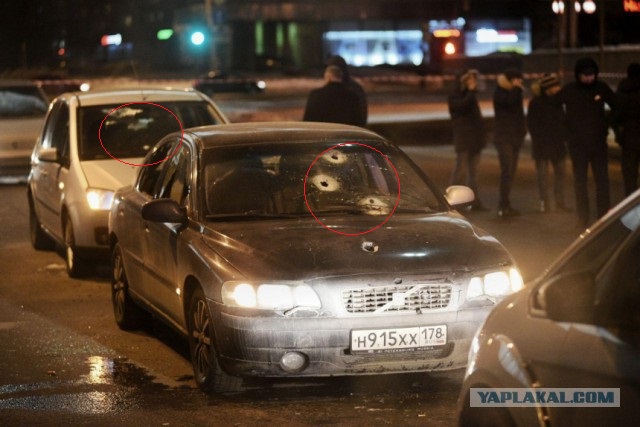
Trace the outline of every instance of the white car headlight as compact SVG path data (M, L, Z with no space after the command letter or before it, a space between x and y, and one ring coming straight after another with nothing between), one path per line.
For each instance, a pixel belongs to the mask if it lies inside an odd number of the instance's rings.
M288 310L296 307L321 308L319 297L311 287L303 283L298 282L266 283L259 283L228 282L223 285L222 292L223 303L231 306L272 310Z
M472 299L482 297L502 297L522 289L524 285L522 277L518 269L513 267L508 270L500 270L486 273L482 275L475 276L470 279L467 288L467 299Z
M90 188L87 189L86 196L89 207L93 210L110 210L113 201L114 192L110 190L96 189Z

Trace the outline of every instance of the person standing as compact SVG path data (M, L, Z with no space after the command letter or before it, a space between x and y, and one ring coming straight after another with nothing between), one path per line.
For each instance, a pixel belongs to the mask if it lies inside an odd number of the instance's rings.
M582 229L586 228L590 222L590 215L588 189L588 170L591 166L596 188L596 202L597 216L601 218L610 208L610 203L608 164L608 151L607 140L609 123L605 110L605 103L615 112L615 95L613 91L606 83L599 80L598 75L599 71L597 63L591 58L585 57L577 60L574 67L575 81L565 84L558 95L560 101L564 106L569 134L568 143L569 154L571 159L574 178L574 189L576 202L577 228Z
M521 214L520 212L512 207L510 201L510 195L518 163L520 150L526 134L526 127L523 103L523 82L522 73L516 68L507 68L504 73L498 76L497 83L493 98L494 116L493 140L498 153L500 168L500 175L498 217L503 219Z
M355 125L360 124L360 106L357 94L342 82L343 74L341 70L338 66L331 65L325 68L324 77L325 85L320 88L312 90L309 94L303 116L303 121L324 122L328 122Z
M456 155L456 162L450 180L450 185L465 184L474 191L475 199L471 207L474 210L486 210L481 201L478 190L477 179L477 170L480 162L481 152L485 145L484 124L480 108L476 97L478 78L477 70L470 69L461 74L456 81L453 93L448 96L448 107L452 122L453 142Z
M627 77L620 81L617 90L618 101L619 105L616 111L615 119L617 140L622 149L621 158L621 166L625 191L627 196L634 192L638 187L638 169L640 165L640 63L634 62L627 67Z
M368 102L366 93L361 85L356 80L351 77L346 60L341 56L335 55L327 59L326 66L336 66L340 68L343 74L342 82L349 88L355 92L358 98L359 106L359 114L357 122L355 124L362 127L366 126L368 119Z
M565 122L563 106L553 101L553 96L557 94L561 89L560 81L555 74L545 74L531 86L532 97L527 107L527 125L532 141L532 155L534 159L536 170L541 212L549 212L551 207L548 186L549 164L553 168L554 180L553 184L556 208L563 210L568 210L565 204L564 192L565 178L565 160L567 155L566 142L568 136L564 121Z

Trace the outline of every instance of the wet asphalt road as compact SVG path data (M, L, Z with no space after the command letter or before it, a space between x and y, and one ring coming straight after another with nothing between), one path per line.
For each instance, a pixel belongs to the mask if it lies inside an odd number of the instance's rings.
M98 268L95 275L84 280L70 280L64 271L62 258L57 252L35 252L28 242L28 214L24 183L0 183L0 344L0 425L160 425L177 426L224 425L245 426L271 424L276 425L422 425L449 426L455 423L455 402L463 372L457 371L441 374L415 374L291 381L248 381L246 392L227 396L205 396L195 388L185 343L170 330L160 324L151 324L145 330L134 333L121 332L113 322L107 266ZM525 149L513 194L513 204L523 212L523 216L507 221L497 220L495 210L469 214L472 221L497 236L514 255L527 280L533 279L579 234L573 227L574 219L571 213L537 213L532 160ZM433 179L441 189L446 187L453 160L451 146L412 146L402 147ZM497 205L498 168L495 152L488 148L483 158L480 176L482 198L488 207ZM612 194L615 202L621 199L619 165L611 161ZM570 201L573 193L568 184L567 194Z

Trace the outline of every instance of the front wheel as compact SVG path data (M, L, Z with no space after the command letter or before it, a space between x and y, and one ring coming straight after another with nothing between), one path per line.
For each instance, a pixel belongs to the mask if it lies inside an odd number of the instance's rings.
M219 365L214 344L214 334L211 315L203 291L199 288L194 291L190 301L187 322L191 358L195 379L199 388L208 394L241 391L242 378L227 375Z
M89 268L88 264L78 256L76 248L72 221L68 218L64 223L64 254L67 272L70 278L79 278L85 276Z

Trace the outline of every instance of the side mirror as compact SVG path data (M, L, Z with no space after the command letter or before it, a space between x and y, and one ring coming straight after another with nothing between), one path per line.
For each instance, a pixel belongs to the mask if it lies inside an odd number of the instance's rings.
M167 223L174 223L185 224L187 221L187 215L185 209L172 199L156 199L143 204L141 212L142 218L149 221Z
M594 323L595 319L595 282L593 276L588 273L571 273L553 278L539 289L537 295L537 301L539 306L546 311L548 318L555 321L582 323Z
M474 193L472 189L466 186L454 185L447 188L446 191L445 196L448 202L453 208L458 209L463 208L470 205L474 201L475 197Z
M38 160L46 162L57 162L59 159L58 154L58 150L55 148L42 148L38 153Z

